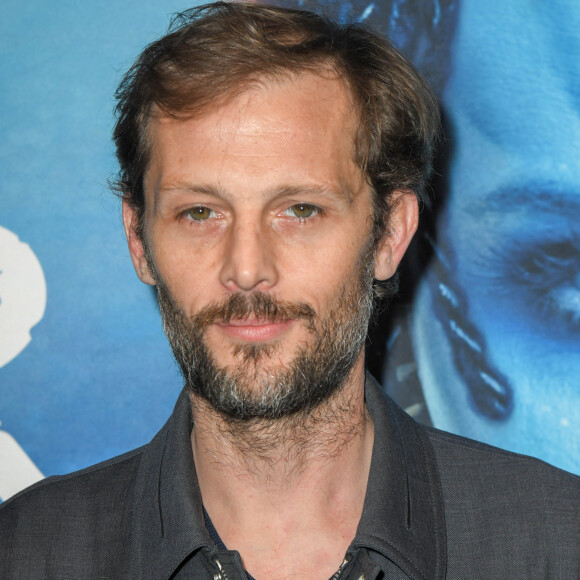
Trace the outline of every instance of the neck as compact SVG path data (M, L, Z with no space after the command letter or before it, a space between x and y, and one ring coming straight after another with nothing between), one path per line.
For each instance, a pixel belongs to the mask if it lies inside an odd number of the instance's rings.
M245 538L250 538L252 545L269 549L271 554L276 554L278 566L285 556L276 551L276 546L293 546L296 555L297 543L321 543L326 554L333 554L327 567L331 573L339 564L355 534L362 512L372 452L373 426L364 402L364 360L362 353L344 387L310 413L273 421L233 422L216 413L205 401L193 397L194 428L192 432L192 446L203 502L226 546L240 551L245 564L253 562L252 549Z
M362 444L369 427L373 427L364 402L364 371L361 358L353 368L344 386L329 399L310 411L274 420L259 419L236 421L216 411L204 400L192 394L194 425L192 433L192 445L196 467L198 474L216 475L252 480L255 485L271 487L292 485L298 479L313 465L318 469L321 465L338 463L351 447L357 448Z

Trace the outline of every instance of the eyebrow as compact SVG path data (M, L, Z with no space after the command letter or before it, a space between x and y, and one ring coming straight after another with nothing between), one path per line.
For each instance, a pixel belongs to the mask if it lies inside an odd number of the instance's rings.
M155 213L158 208L161 193L166 192L170 193L179 191L182 192L189 192L192 194L197 194L201 193L218 197L225 197L225 190L218 186L218 187L200 184L199 185L186 182L173 182L166 185L161 185L156 188L154 192L153 208Z
M303 195L314 196L322 196L327 195L343 199L351 204L358 192L353 192L349 189L345 188L337 188L325 186L301 185L284 185L266 190L261 197L268 199L275 199L280 197L295 196L299 198ZM185 192L189 192L192 194L204 194L227 199L231 197L228 191L219 186L204 184L197 184L185 182L177 182L157 187L154 193L154 209L157 208L160 194L164 192L172 192L176 191Z
M346 188L336 188L325 186L312 186L308 185L302 186L298 185L292 186L288 185L275 188L272 190L266 192L265 197L271 198L292 196L299 197L303 195L321 196L326 195L343 199L350 203L351 203L356 195L357 194Z

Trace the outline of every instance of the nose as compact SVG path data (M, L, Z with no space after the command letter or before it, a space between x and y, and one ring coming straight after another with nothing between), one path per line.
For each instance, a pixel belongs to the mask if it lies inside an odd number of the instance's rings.
M221 282L229 291L234 292L239 290L246 291L257 290L266 291L275 285L278 279L277 271L273 253L274 249L262 227L255 223L235 223L226 239L220 276Z

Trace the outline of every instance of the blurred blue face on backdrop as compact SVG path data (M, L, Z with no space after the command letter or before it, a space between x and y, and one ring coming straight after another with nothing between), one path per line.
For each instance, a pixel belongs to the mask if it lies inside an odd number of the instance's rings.
M461 6L453 49L452 71L443 95L456 146L449 176L449 197L437 228L439 253L419 291L413 324L413 335L420 377L431 416L436 426L523 453L533 454L568 470L580 472L580 37L580 4L572 0L550 3L494 0L486 3L464 2Z

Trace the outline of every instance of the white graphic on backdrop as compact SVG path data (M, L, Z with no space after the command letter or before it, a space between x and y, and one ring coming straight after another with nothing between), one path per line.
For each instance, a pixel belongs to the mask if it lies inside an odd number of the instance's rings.
M0 226L0 368L10 362L22 352L31 340L30 330L43 318L46 305L46 284L42 268L36 256L28 244L21 242L16 234ZM4 500L25 487L43 478L43 474L37 468L22 448L10 434L0 429L0 500Z
M46 305L46 284L42 268L36 256L29 246L19 240L17 235L7 229L0 226L0 367L5 365L16 357L27 346L31 339L30 331L43 317Z
M4 501L13 495L26 487L44 478L44 476L13 437L5 431L0 430L0 500Z

